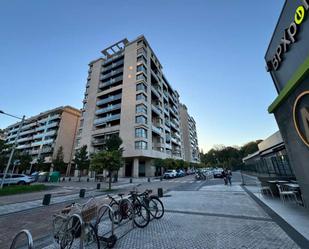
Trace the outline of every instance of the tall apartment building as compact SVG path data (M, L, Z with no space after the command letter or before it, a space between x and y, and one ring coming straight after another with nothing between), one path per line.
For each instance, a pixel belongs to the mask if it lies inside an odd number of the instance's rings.
M116 43L102 51L103 57L90 62L88 80L86 86L85 96L77 142L77 148L87 144L90 153L101 149L105 138L112 134L117 134L123 139L125 166L119 171L120 176L151 176L160 172L152 164L153 158L165 158L170 157L178 159L182 159L181 139L179 109L179 96L167 80L162 71L162 66L144 36L141 36L130 42L126 39Z
M47 111L41 113L25 120L17 140L17 150L31 155L33 159L33 164L39 158L44 158L46 163L51 163L53 158L55 158L59 147L63 146L64 162L69 163L71 162L74 151L74 144L76 137L77 130L79 126L80 110L74 108L69 106L63 106L65 107L60 107ZM6 128L6 135L7 133L6 142L9 144L14 144L20 124L20 121Z
M182 141L182 145L184 157L184 160L190 162L195 163L199 163L200 159L198 143L196 127L196 123L193 117L188 114L187 108L184 104L180 104L179 108L181 124Z

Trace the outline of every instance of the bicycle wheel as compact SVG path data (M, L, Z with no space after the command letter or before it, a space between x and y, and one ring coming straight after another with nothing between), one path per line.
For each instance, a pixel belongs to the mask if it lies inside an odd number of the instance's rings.
M162 202L158 197L154 196L150 196L149 205L150 212L152 216L156 219L159 219L163 217L164 213L164 206ZM154 209L155 211L155 212L151 210ZM154 213L154 217L153 215Z
M113 214L111 210L109 210L109 217L112 222L113 217L114 219L114 224L120 224L123 218L120 212L119 208L119 204L115 202L111 204L111 206L113 209L113 211L114 209Z
M91 224L86 224L84 228L83 241L83 245L85 249L88 248L95 248L100 249L100 242L96 231L93 225Z
M80 243L80 239L79 238L81 234L81 225L79 220L75 217L70 217L65 223L63 227L63 233L61 237L60 239L59 237L59 244L61 249L68 249L77 247Z
M148 209L145 205L139 203L135 203L137 204L134 204L134 224L138 227L142 228L146 227L149 223L150 219L150 213Z

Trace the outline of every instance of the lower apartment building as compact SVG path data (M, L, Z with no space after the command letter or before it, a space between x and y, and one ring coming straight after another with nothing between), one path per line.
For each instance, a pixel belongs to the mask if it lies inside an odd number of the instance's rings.
M184 160L193 163L200 163L200 159L198 143L196 127L196 123L193 117L188 114L187 108L184 104L180 104L179 110L180 112L181 127L182 133L182 144L184 156Z
M74 143L77 130L79 126L80 114L80 110L74 108L69 106L63 106L65 107L60 107L47 111L41 113L25 120L18 136L18 130L21 122L19 122L6 128L6 143L13 145L17 136L17 150L22 153L26 153L32 156L33 160L32 163L36 162L38 158L44 159L45 163L50 164L55 157L60 146L62 146L63 150L64 162L69 164L69 166L66 173L70 172L70 164L71 163L74 151Z
M77 140L77 149L84 145L88 147L89 153L93 153L102 149L104 139L112 134L117 134L122 138L123 142L125 164L119 172L119 176L130 176L134 177L160 175L162 170L153 167L153 158L168 158L183 159L182 137L181 124L179 112L179 93L172 88L162 71L162 66L143 35L130 42L126 39L122 40L103 50L101 58L90 62L80 125Z

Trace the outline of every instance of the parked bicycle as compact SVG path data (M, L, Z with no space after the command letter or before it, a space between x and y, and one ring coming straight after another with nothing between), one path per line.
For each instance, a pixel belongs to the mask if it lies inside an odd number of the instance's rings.
M88 202L83 205L77 204L79 203L74 203L66 207L62 210L61 214L54 215L53 224L53 235L55 242L59 245L61 249L68 249L77 247L79 244L81 248L95 248L100 249L100 242L93 222L97 216L97 205L94 198L91 198Z
M141 202L141 203L145 205L150 212L150 215L155 219L159 219L163 217L164 213L164 206L162 202L159 198L159 197L155 195L151 195L152 191L151 189L148 189L143 192L144 193L138 194L139 199Z

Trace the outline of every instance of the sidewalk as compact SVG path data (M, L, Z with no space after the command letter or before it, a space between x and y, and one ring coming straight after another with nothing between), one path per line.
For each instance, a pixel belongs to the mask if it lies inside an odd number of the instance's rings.
M287 248L292 249L300 248L252 198L238 185L232 186L217 185L215 186L205 186L197 191L170 191L162 200L165 206L165 214L161 220L154 220L144 229L135 228L117 242L115 248L145 248L150 249L165 248L172 249L170 248L184 249L191 248L236 249L243 248L270 249ZM56 248L53 244L44 249Z

